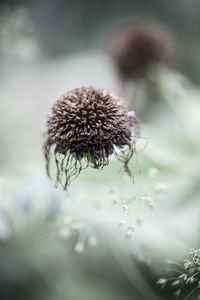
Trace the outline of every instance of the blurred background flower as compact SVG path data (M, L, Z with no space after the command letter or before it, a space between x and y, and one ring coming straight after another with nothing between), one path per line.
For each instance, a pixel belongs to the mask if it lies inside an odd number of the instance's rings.
M150 68L155 68L159 65L163 65L168 64L171 59L172 53L172 39L167 32L161 29L159 25L145 24L133 24L133 25L125 29L113 39L111 46L111 55L117 70L122 80L139 79L146 76Z

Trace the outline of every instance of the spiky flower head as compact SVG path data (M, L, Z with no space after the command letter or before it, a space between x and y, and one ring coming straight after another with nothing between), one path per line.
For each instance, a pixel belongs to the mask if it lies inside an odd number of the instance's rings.
M137 127L137 120L133 113L128 113L127 109L121 99L110 92L101 88L91 87L83 87L74 89L65 94L53 105L51 114L48 118L47 125L47 139L44 145L44 152L46 161L47 172L49 176L50 151L54 145L54 153L57 170L57 175L56 182L62 184L62 176L66 178L63 186L66 190L71 178L76 177L81 171L89 166L99 169L109 164L109 156L113 154L124 163L125 170L131 175L131 172L128 166L129 161L133 154L134 150L134 141L131 135L130 126ZM123 150L126 145L129 151Z
M134 25L125 29L119 33L113 38L110 51L118 72L121 78L125 80L133 78L139 78L144 77L149 68L158 64L165 65L169 63L172 57L173 51L173 42L172 38L169 33L157 26L150 24L144 25Z

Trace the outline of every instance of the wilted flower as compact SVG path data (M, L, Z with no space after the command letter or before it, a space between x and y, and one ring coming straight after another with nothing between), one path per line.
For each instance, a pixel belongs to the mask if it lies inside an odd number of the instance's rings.
M86 87L77 88L63 95L52 107L52 112L47 121L47 139L44 145L44 152L46 161L47 172L49 176L50 151L52 146L54 146L54 153L57 170L57 174L56 183L62 183L62 174L65 178L64 189L66 189L71 179L77 176L81 171L89 166L99 169L109 164L109 156L113 154L124 163L125 171L132 175L128 165L129 161L133 155L135 141L131 136L130 126L138 127L138 123L135 116L135 124L133 121L133 114L129 114L122 100L109 91L103 89L90 86ZM129 150L125 153L123 149L127 145Z
M143 77L148 69L156 64L168 64L172 56L173 48L173 44L171 36L165 31L158 26L154 26L150 24L145 25L134 25L122 31L112 40L111 49L111 55L113 59L119 74L121 78L125 80L133 78L138 78Z

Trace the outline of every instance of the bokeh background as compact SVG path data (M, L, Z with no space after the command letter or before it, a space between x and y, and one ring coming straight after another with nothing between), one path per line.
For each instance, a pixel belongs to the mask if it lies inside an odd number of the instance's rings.
M200 4L198 0L177 0L173 2L166 0L123 0L118 1L72 0L29 0L25 1L0 1L0 8L0 172L0 300L16 299L80 300L135 299L173 299L173 287L161 291L156 282L160 277L166 276L168 259L182 263L190 248L199 248L200 212L199 200L200 190L200 145L199 136L200 116L200 59L199 20ZM135 174L134 183L120 170L121 165L113 159L103 171L86 170L72 184L67 192L55 187L46 175L42 148L46 126L46 118L54 101L69 89L89 85L104 87L126 98L131 108L135 107L141 122L141 139L138 143L137 154L131 163ZM148 22L159 24L170 32L175 41L175 57L170 67L154 71L138 88L135 82L130 82L124 91L112 63L108 49L113 34L122 27L135 22ZM134 103L134 89L139 89L137 103ZM196 293L189 299L198 299Z

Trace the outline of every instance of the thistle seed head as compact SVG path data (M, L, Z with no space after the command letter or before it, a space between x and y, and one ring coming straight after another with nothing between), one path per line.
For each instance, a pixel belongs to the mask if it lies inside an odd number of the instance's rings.
M113 39L111 47L111 55L117 70L121 78L125 80L133 78L139 78L144 77L149 68L157 64L162 64L164 65L169 63L172 57L173 51L173 42L171 36L165 31L157 26L149 25L136 25L128 28L120 33Z
M90 86L86 87L77 88L65 94L53 105L51 114L48 118L47 125L47 138L44 147L44 152L46 160L46 164L47 174L50 175L49 168L51 147L54 147L54 153L57 171L56 183L61 183L65 190L70 182L70 180L78 175L80 171L90 166L99 169L109 164L109 156L113 154L124 163L125 171L132 175L128 165L129 161L133 154L135 141L132 137L130 126L139 128L136 116L134 126L132 118L130 120L128 112L122 100L109 91L103 89ZM123 149L126 145L129 150L125 153ZM63 175L65 179L64 185L62 179Z

